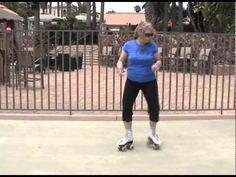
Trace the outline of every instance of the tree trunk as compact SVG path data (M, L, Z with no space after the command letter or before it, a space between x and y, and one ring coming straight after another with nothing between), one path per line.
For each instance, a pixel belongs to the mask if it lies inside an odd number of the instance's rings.
M67 2L67 15L71 13L71 6L72 2Z
M179 28L179 31L182 32L183 32L183 2L179 2L179 26L178 24Z
M46 10L47 13L47 6L48 2L40 2L40 5L43 11L44 14Z
M163 30L166 31L167 31L168 18L170 18L168 16L169 2L164 2L164 17L163 24L164 26Z
M52 2L49 2L49 12L51 15L52 11Z
M188 2L188 8L187 6L188 15L190 19L190 21L193 27L194 31L194 32L198 32L196 25L193 18L192 17L191 13L190 2Z
M64 13L63 2L61 2L61 17L65 16L64 15Z
M105 2L101 2L101 6L100 19L100 24L104 23L104 10Z
M60 2L57 2L57 16L60 17L60 14L59 16L60 12Z
M93 17L93 20L92 27L94 31L96 28L96 2L92 2L93 4L93 15L92 13Z
M145 10L145 20L148 22L152 22L154 12L152 11L154 11L153 8L153 3L151 2L146 2L144 6Z
M172 2L171 13L171 17L173 26L172 27L172 31L177 31L178 29L177 25L178 17L178 13L177 15L178 9L176 3L177 2Z
M86 2L87 4L87 18L86 23L91 29L91 2Z
M39 42L39 33L38 29L39 31L40 21L40 3L38 2L34 2L33 5L33 9L32 9L34 13L34 45L37 45Z
M34 15L34 30L37 30L35 31L39 30L40 18L40 6L38 2L34 3L34 5L35 5L33 9Z

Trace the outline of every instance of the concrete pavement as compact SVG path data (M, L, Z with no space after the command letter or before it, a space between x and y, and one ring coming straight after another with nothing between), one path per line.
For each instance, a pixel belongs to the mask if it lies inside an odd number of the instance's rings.
M0 175L7 174L112 174L118 175L127 174L172 174L176 175L183 174L206 174L210 175L227 174L235 175L235 119L226 119L222 120L182 120L160 121L158 125L158 131L163 142L162 150L156 151L146 146L146 141L149 130L148 121L142 120L133 121L134 147L134 151L118 152L116 146L116 141L122 137L124 132L122 121L72 121L56 120L52 121L44 120L0 120Z

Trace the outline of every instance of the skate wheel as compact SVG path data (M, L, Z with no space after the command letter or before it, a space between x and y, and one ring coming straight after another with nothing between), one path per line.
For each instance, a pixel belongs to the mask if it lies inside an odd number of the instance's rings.
M126 149L125 146L120 146L119 145L118 150L123 152L127 150Z
M127 147L129 150L133 150L135 148L131 145Z
M160 148L160 146L155 144L154 144L153 148L155 149L153 150L159 150Z
M152 144L153 143L150 137L148 137L147 144L148 145Z

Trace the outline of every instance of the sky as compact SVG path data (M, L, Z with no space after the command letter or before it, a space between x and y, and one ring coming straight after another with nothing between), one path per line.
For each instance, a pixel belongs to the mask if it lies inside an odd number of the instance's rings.
M145 2L105 2L105 13L109 11L115 10L113 11L118 12L135 12L134 10L134 6L139 5L141 8L144 3ZM101 4L100 2L96 2L96 11L99 12L100 12L100 4ZM55 2L53 2L53 6L58 4ZM186 8L186 4L184 1L184 8ZM144 12L144 9L142 9L141 12ZM78 4L74 3L72 3L76 5Z
M104 8L105 13L109 11L114 10L116 12L135 12L134 10L134 6L138 5L142 8L142 5L145 3L139 2L105 2L105 10ZM100 2L96 2L96 4L98 12L100 12ZM144 12L144 9L141 10L141 12Z

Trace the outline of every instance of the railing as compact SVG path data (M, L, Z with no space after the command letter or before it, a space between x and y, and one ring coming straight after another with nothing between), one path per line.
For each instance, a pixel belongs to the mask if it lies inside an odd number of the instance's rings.
M75 111L122 111L122 95L127 73L122 78L117 75L116 70L116 63L119 57L119 52L125 41L132 39L133 34L127 34L115 33L111 35L99 35L98 31L51 31L38 31L38 42L33 41L33 45L26 48L19 46L19 48L14 48L12 51L31 50L32 61L38 59L38 63L23 64L24 58L18 57L17 61L13 64L5 57L7 61L5 67L9 68L9 82L4 84L0 85L0 110L54 111L69 111L71 115ZM162 57L163 66L156 74L158 81L160 107L162 111L203 111L218 110L222 112L225 110L235 110L235 104L234 77L235 71L235 36L228 34L183 33L159 33L155 39L158 44ZM134 111L147 111L147 105L142 93L140 92L134 105ZM24 31L14 31L18 36L22 36L23 33L30 34ZM32 83L28 83L28 77L34 78ZM39 54L35 50L35 46L38 46ZM27 44L27 40L23 41ZM22 71L20 76L19 71Z

